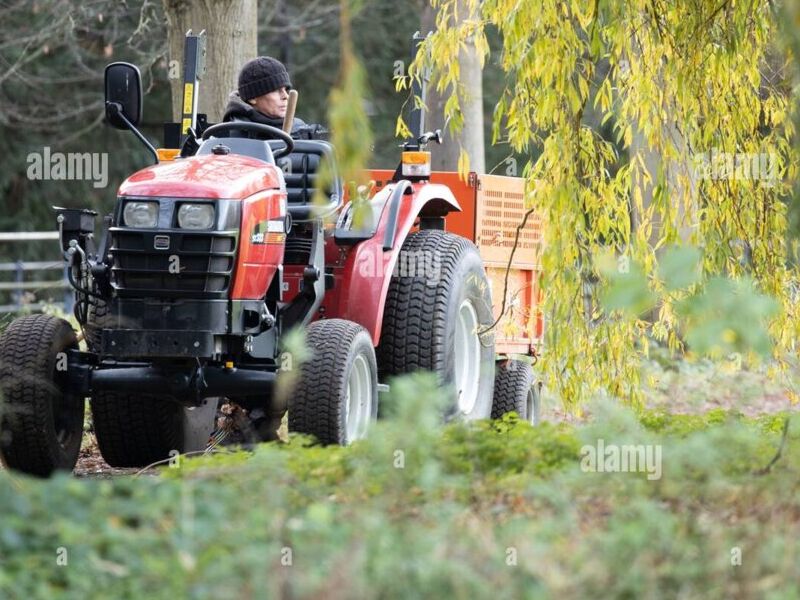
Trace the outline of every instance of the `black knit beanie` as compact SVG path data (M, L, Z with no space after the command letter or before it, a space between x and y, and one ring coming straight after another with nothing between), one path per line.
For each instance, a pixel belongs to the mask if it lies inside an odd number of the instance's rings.
M281 62L271 57L263 56L247 62L240 71L238 79L238 89L241 99L245 101L258 97L283 87L292 88L288 72Z

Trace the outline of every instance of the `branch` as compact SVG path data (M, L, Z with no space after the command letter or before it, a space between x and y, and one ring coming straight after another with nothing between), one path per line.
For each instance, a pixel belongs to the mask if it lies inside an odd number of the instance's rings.
M771 469L777 462L781 458L783 450L787 441L789 425L789 417L787 416L784 421L780 443L777 452L771 460L765 467L754 472L754 475L758 476L762 476L770 472Z

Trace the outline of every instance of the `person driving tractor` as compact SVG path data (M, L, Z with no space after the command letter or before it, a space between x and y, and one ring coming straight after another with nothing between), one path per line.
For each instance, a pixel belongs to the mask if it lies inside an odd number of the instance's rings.
M287 70L281 62L269 56L261 56L247 62L240 71L238 78L237 89L230 93L228 104L223 115L223 122L243 121L267 125L282 129L288 106L289 92L293 87ZM323 126L317 124L309 125L299 118L294 116L290 133L296 139L325 139L327 132ZM182 157L194 155L199 147L196 134L189 134L180 153ZM273 136L243 131L236 134L240 137L248 137L272 140Z
M238 76L238 89L230 94L228 102L222 121L248 121L282 128L288 105L289 91L292 87L288 72L281 62L271 57L262 56L245 63ZM294 133L307 125L301 119L294 117L290 133Z

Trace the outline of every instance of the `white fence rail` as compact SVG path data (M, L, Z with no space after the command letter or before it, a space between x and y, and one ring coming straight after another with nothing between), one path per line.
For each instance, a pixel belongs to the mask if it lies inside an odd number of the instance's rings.
M38 310L44 306L43 302L25 303L25 292L54 289L64 289L62 302L55 303L63 308L67 312L71 311L73 300L64 265L63 260L49 261L26 261L18 260L13 262L0 262L0 278L5 273L13 272L13 281L0 280L0 292L12 292L13 303L0 305L0 313L14 313L23 309ZM34 242L59 239L58 232L52 231L44 232L0 232L0 243ZM51 271L60 273L60 278L43 281L26 281L26 273Z
M49 240L59 240L59 235L57 231L49 232L0 232L0 242L26 241Z

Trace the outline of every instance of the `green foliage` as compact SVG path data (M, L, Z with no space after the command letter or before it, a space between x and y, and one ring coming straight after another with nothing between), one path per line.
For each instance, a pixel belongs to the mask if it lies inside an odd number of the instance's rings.
M771 424L778 421L782 424L787 415L771 415L763 417L757 420L744 418L739 412L717 408L701 414L688 414L670 413L663 411L643 411L639 416L640 421L646 429L659 433L683 437L692 433L705 430L714 427L735 422L742 422L750 426L757 426L777 434L780 429L774 429ZM761 419L766 419L770 426L765 426Z
M609 403L598 405L589 424L533 427L511 415L495 422L440 425L441 393L433 377L419 375L393 381L392 416L381 422L371 437L349 448L321 447L305 436L292 436L288 443L266 443L249 452L233 450L181 461L177 467L163 467L160 476L119 477L109 480L78 480L62 475L43 482L0 471L0 596L31 598L108 596L117 598L217 596L222 597L418 597L420 589L440 597L469 598L489 596L500 590L509 597L575 598L596 597L734 597L758 589L763 596L791 598L798 593L793 562L779 557L797 555L800 527L792 516L799 510L796 473L800 459L800 436L792 426L781 457L768 473L760 474L779 448L784 415L748 419L718 410L699 417L631 411ZM650 481L640 473L584 472L580 467L581 444L596 444L600 438L607 444L639 443L661 446L663 454L662 478ZM732 548L743 550L741 566L731 566Z
M662 303L669 301L674 305L677 321L685 332L685 342L691 352L718 358L736 352L744 354L752 353L768 358L773 348L773 341L768 330L770 320L775 317L780 307L776 300L758 292L749 276L734 280L723 277L712 277L702 284L698 284L700 254L693 246L671 248L657 264L658 276L663 283ZM608 311L618 310L630 318L638 317L655 306L659 296L651 291L644 269L636 262L629 263L626 256L617 261L607 253L598 260L599 269L607 283L600 298L602 306Z
M658 266L658 274L666 291L671 292L677 291L699 282L701 275L701 255L698 249L690 246L686 247L675 246L669 249L660 260Z
M452 426L445 434L443 446L443 460L449 471L479 476L504 478L514 474L523 473L529 475L544 476L564 468L577 460L579 453L578 441L570 427L545 423L536 428L518 418L514 412L495 422L484 421L472 426Z
M280 339L280 371L276 383L275 393L279 401L288 398L301 372L301 365L311 358L312 352L305 343L305 331L300 327L295 327L284 334Z
M331 92L329 100L328 121L332 133L331 139L340 176L348 188L349 197L353 202L353 217L354 224L357 228L371 212L365 186L368 178L365 169L368 164L372 145L372 134L365 108L368 93L366 75L362 66L354 52L350 35L350 25L349 0L343 0L340 4L340 80ZM326 163L321 170L318 184L315 191L315 202L321 204L326 202L324 190L329 189L333 176L332 165Z
M621 268L613 258L609 256L605 262L601 262L601 271L610 282L601 298L602 304L607 311L619 310L631 317L636 317L649 310L655 305L657 296L650 290L643 269L636 263L629 264L625 268Z
M768 356L772 349L772 340L767 329L768 321L775 316L779 308L778 302L772 298L758 293L749 279L733 280L714 276L708 282L701 293L683 300L677 307L677 313L687 321L687 342L692 349L700 353L715 355L726 355L732 352L754 352L763 356Z

